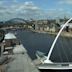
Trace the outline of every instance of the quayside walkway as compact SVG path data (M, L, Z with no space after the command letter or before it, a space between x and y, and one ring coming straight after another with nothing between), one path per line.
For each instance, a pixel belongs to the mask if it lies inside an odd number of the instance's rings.
M36 68L31 59L28 55L26 50L22 44L21 45L17 45L13 48L16 50L12 51L15 53L11 55L8 55L8 58L11 58L7 61L9 62L5 65L6 69L5 67L5 72L38 72L40 71ZM19 49L21 49L25 52L21 53L22 51ZM7 47L7 49L8 49L8 48Z

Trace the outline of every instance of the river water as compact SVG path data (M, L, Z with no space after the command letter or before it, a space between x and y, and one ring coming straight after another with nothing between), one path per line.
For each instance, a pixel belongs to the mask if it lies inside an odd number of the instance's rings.
M40 33L35 33L30 31L24 30L18 30L17 32L17 36L20 41L21 39L21 42L27 50L29 55L33 60L36 59L36 51L40 51L46 53L48 53L53 41L55 37L55 35L46 34ZM72 38L63 37L59 37L59 38L54 48L50 58L53 62L72 62Z

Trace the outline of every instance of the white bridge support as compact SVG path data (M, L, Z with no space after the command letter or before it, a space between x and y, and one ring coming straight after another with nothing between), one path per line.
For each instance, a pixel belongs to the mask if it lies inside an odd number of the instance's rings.
M62 31L72 19L71 17L63 26L58 33L55 39L56 40L54 40L49 52L46 60L44 60L44 63L52 63L51 60L49 60L53 49L56 43L58 38L60 35Z

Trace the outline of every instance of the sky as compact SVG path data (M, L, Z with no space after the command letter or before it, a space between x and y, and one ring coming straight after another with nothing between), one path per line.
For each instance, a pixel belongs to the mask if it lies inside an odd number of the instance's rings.
M53 18L51 19L56 18L64 18L64 16L68 17L72 17L72 0L0 0L0 21L5 21L13 18L17 18L30 19L44 19Z

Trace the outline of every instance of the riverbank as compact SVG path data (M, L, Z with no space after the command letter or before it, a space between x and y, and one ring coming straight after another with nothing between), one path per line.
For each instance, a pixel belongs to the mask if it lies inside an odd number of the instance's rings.
M50 32L46 31L48 32L44 31L41 31L37 30L36 32L36 30L32 30L32 32L36 33L34 32L39 33L46 33L52 35L57 35L59 33L57 32ZM60 35L60 36L65 37L72 37L72 32L67 32L63 31Z

